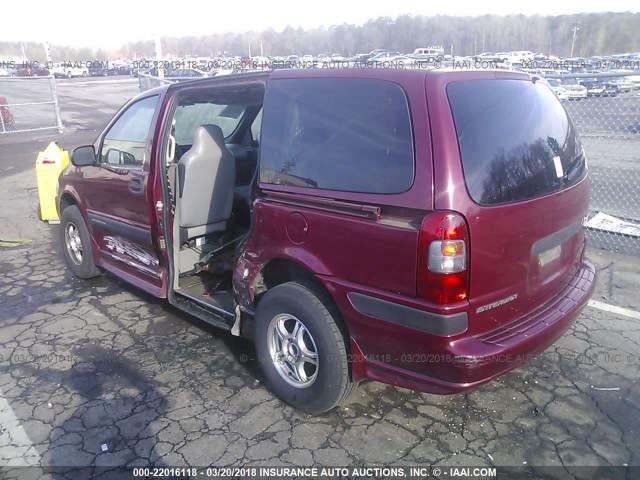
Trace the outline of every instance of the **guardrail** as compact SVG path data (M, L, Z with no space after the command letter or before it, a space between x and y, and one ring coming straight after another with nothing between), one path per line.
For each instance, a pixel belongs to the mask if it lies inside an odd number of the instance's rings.
M139 86L140 92L143 92L163 85L175 83L174 81L169 80L146 74L142 73L138 73Z
M59 107L54 76L47 77L26 77L10 78L0 77L0 134L6 134L33 131L54 129L61 132L63 128Z

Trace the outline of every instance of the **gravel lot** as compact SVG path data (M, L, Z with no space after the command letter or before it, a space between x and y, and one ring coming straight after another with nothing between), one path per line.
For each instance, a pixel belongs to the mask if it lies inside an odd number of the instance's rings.
M263 387L251 344L210 328L107 274L88 282L73 279L58 258L57 228L38 222L34 164L36 153L54 138L67 148L91 142L116 109L138 90L134 79L74 79L57 82L65 133L0 135L0 237L31 239L25 246L0 250L0 477L14 478L27 472L10 466L267 465L443 465L492 466L537 469L539 478L614 478L619 474L640 477L640 331L638 319L588 306L572 329L551 349L531 363L469 393L445 397L424 394L371 382L361 385L345 405L317 418L306 416L281 403ZM599 269L599 284L594 300L639 312L640 258L592 249L589 254ZM590 158L594 179L597 172L614 186L639 169L637 139L630 139L628 165L611 167L621 176L612 176L607 158ZM636 469L604 471L601 476L587 467L631 465ZM594 139L588 141L593 148L614 149ZM638 200L630 201L630 213L637 213Z

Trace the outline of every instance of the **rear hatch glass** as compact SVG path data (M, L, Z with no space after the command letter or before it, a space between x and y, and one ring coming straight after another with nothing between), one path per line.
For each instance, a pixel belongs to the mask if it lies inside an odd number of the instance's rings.
M551 193L576 183L584 176L586 170L581 146L569 117L551 89L541 82L504 79L453 82L446 88L454 118L467 188L473 200L480 204L488 205L519 201Z
M588 209L588 182L580 182L586 176L586 165L579 139L567 114L548 85L528 79L492 79L462 80L450 83L447 90L457 135L464 178L468 192L475 205L464 195L455 195L453 208L462 212L467 219L470 235L470 277L469 300L471 308L469 323L472 333L485 332L519 319L540 307L560 292L569 281L579 262L584 240L582 220Z

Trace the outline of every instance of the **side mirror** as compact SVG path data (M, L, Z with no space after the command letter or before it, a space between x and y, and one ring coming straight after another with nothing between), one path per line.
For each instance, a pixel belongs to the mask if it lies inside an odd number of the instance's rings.
M96 157L95 150L93 145L87 145L78 147L73 150L71 156L71 162L73 165L78 167L94 165L96 161Z

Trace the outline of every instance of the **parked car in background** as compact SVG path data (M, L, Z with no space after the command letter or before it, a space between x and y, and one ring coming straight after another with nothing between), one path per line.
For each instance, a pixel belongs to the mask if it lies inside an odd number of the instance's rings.
M0 77L12 77L16 76L16 68L3 67L1 68L0 69Z
M569 99L570 95L568 91L561 83L559 79L551 78L545 80L554 93L555 93L559 100L563 101Z
M578 80L587 90L587 96L616 96L620 93L620 89L617 83L610 81L605 77L595 77L591 78L579 78Z
M207 77L209 76L207 72L197 69L178 69L173 71L169 74L164 77L170 80L181 81L190 80Z
M519 72L392 70L303 70L289 69L266 73L234 75L156 87L125 104L92 145L76 148L58 182L61 250L68 268L80 278L92 278L106 270L203 321L252 340L266 385L285 402L312 414L324 413L346 399L359 382L370 379L424 392L449 395L482 385L542 353L569 329L592 295L596 278L595 267L586 260L583 220L588 211L589 182L584 151L569 116L549 87Z
M375 49L365 54L357 54L355 57L355 61L360 62L365 62L374 57L378 55L387 51L386 49Z
M534 56L533 52L527 51L513 51L505 53L503 52L497 54L499 60L506 63L512 64L525 64L533 60Z
M418 61L440 61L444 60L444 53L442 49L426 48L416 48L413 53L408 56Z
M209 72L208 74L210 77L221 76L229 75L234 73L238 73L236 69L228 69L216 68L212 68Z
M133 75L137 77L137 76L144 75L152 75L156 76L157 74L157 69L149 67L139 67L133 69Z
M368 59L366 63L372 65L378 63L387 62L392 61L392 59L401 57L404 58L408 58L397 51L385 51L380 53L375 56Z
M251 67L254 68L254 67L259 69L263 68L266 69L270 68L271 64L271 60L267 57L261 56L255 56L251 58Z
M87 77L89 74L89 69L85 66L77 64L71 63L63 63L59 64L54 64L51 72L55 78Z
M16 64L16 71L15 75L19 77L49 76L51 74L49 70L41 65L29 64Z
M627 78L632 82L634 91L635 90L640 89L640 75L636 75L629 75ZM639 61L640 63L640 60L638 60Z
M569 100L580 100L588 97L588 93L587 88L583 85L575 78L567 78L565 77L561 79L561 84L567 92L569 96Z
M110 71L110 69L106 66L100 63L95 63L94 65L90 65L88 68L88 75L93 77L102 76L108 76Z
M133 69L131 65L124 63L114 63L109 69L109 74L120 76L127 76L133 74Z
M498 54L491 52L486 52L479 54L472 57L474 60L481 61L501 61L500 56L504 54Z
M610 77L609 80L614 83L618 86L620 92L628 92L632 90L633 90L634 86L633 82L627 77Z

